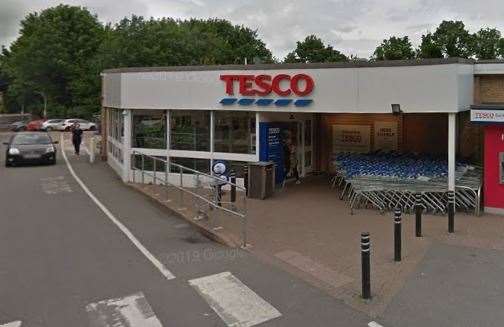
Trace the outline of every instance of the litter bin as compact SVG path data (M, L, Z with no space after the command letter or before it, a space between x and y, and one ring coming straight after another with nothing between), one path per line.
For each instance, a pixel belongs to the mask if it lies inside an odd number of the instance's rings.
M275 164L272 162L258 162L256 163L250 163L248 167L248 197L256 199L264 199L272 196L274 192L275 186Z

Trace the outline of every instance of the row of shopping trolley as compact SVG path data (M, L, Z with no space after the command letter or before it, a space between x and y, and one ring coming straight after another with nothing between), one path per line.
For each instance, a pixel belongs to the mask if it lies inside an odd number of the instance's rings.
M348 174L344 166L336 162L336 169L331 181L332 187L341 189L340 199L347 201L352 211L359 208L374 208L383 212L399 208L406 212L413 212L416 205L417 194L421 194L420 204L426 212L437 214L445 214L448 208L447 177L442 174L436 174L432 177L423 175L416 178L399 176L371 175L377 171ZM480 214L482 168L461 164L457 165L455 200L457 210ZM363 169L363 163L358 161L354 163ZM439 172L438 168L429 170ZM363 157L355 155L357 159ZM388 169L395 169L393 166ZM369 170L373 169L370 165Z

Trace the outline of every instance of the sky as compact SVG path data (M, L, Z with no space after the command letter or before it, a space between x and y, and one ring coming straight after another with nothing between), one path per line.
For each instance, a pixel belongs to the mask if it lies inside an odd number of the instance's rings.
M116 22L125 16L140 15L147 17L200 18L225 18L236 24L245 25L257 31L260 37L277 58L281 59L296 47L296 42L311 34L315 34L328 44L348 55L352 54L364 58L370 57L376 47L382 40L391 36L409 36L414 45L418 45L422 35L429 31L434 31L441 20L462 20L470 31L474 32L483 27L496 27L504 33L504 0L498 0L262 0L68 0L64 1L44 0L0 0L0 45L8 46L18 35L20 20L29 12L38 11L61 3L84 6L97 15L102 22Z

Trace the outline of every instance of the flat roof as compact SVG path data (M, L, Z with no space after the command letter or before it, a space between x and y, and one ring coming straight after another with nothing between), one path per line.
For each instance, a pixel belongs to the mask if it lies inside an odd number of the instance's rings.
M355 61L331 63L299 63L277 64L263 64L241 65L205 65L183 66L151 67L129 67L109 69L102 71L107 74L114 73L125 73L148 72L166 72L189 71L207 71L230 70L266 70L289 69L315 69L338 68L357 68L380 67L393 67L418 66L456 64L487 64L504 63L504 60L491 60L477 61L472 59L456 58L436 58L432 59L393 60L385 61Z

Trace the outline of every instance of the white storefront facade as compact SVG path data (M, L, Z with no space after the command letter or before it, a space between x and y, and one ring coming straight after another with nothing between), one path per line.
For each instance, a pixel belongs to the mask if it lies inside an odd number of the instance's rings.
M436 59L434 60L382 62L378 63L308 64L147 68L112 69L103 72L103 106L106 119L106 149L108 162L126 182L133 180L131 166L137 164L132 154L137 152L159 157L204 172L209 172L213 160L226 160L238 172L246 163L274 159L276 152L283 151L274 145L280 137L289 136L298 149L296 159L299 163L299 173L302 177L314 172L327 171L327 161L333 151L341 150L370 151L380 150L434 151L438 148L448 155L449 172L448 189L453 190L455 186L455 158L460 149L457 143L459 113L468 111L473 102L474 61L458 59ZM420 128L421 124L429 127L429 122L442 127L430 131ZM284 136L273 135L280 130L285 131Z

